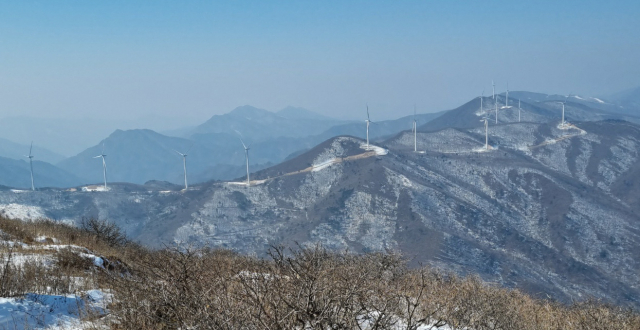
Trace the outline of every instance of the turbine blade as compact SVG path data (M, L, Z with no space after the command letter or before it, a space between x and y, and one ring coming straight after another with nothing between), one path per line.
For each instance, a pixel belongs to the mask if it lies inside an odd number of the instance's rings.
M247 147L243 141L242 139L242 135L239 131L234 129L235 132L239 135L239 139L241 142L244 148L247 149Z
M367 118L370 122L369 110L368 109L368 104L366 105L367 113Z
M33 140L31 143L29 155L30 157L32 154Z
M189 148L185 153L185 154L189 154L187 153L192 149L195 144L195 142L193 142Z

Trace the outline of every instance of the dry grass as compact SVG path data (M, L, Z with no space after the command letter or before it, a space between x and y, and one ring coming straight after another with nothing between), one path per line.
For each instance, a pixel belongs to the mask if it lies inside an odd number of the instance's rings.
M72 250L63 249L51 255L56 261L50 268L26 264L22 269L0 264L0 293L6 296L43 290L49 285L62 293L72 287L72 279L77 276L89 278L91 283L112 291L115 299L109 308L114 319L112 329L415 329L427 325L448 325L455 329L532 329L640 329L640 316L633 311L590 301L567 306L551 301L535 299L521 292L493 287L474 277L462 278L427 267L418 269L408 268L402 257L394 254L371 254L359 255L328 251L320 247L294 249L272 248L266 260L239 255L228 250L194 249L182 246L152 251L130 243L118 244L91 231L48 222L29 223L0 219L0 228L5 234L25 241L40 236L56 237L63 244L71 244L85 247L109 260L104 269L98 268Z

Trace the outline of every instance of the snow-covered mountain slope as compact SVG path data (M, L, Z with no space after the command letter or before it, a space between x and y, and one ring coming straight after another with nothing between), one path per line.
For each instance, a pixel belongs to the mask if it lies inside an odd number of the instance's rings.
M479 273L485 279L540 295L546 294L564 301L592 296L615 302L638 306L640 293L640 262L634 257L640 247L640 206L637 201L640 195L639 126L621 121L575 123L564 126L529 122L489 125L489 150L484 149L484 128L448 129L417 135L418 152L413 151L413 135L409 130L375 147L367 148L362 140L351 137L334 138L289 161L251 175L252 184L208 183L183 192L128 185L113 185L110 192L72 192L0 193L0 204L38 205L52 219L71 220L92 216L115 221L135 239L153 246L176 242L232 248L245 253L263 253L270 244L303 245L319 243L334 249L347 249L357 252L395 250L403 252L414 264L428 263L461 273Z

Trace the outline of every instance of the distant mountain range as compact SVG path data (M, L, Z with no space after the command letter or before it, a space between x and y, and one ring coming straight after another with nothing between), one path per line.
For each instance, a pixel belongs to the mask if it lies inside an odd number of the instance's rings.
M275 112L244 105L224 115L216 115L201 124L162 134L146 129L115 130L105 138L97 139L100 135L104 137L106 132L92 131L92 127L101 125L89 120L80 120L65 122L19 118L0 120L0 131L6 135L17 130L23 132L16 136L25 138L29 122L32 129L40 127L38 133L48 144L65 145L71 140L82 140L84 144L93 140L94 146L64 160L61 155L43 148L39 141L34 148L35 159L57 165L59 173L66 172L60 180L54 181L58 187L100 182L102 178L101 160L91 158L100 153L103 143L107 152L108 180L112 182L128 182L142 184L149 180L167 181L176 184L183 183L181 158L174 150L183 152L193 146L187 158L189 179L192 183L239 178L245 174L244 155L239 139L239 132L247 144L251 144L250 157L251 170L257 170L272 166L301 153L332 137L346 135L365 139L365 121L343 121L327 117L302 108L290 107ZM542 123L560 121L562 107L558 102L567 100L565 115L567 121L591 121L617 119L640 123L640 117L633 115L637 89L616 95L615 101L590 97L554 95L514 91L509 94L509 107L506 106L506 94L497 95L495 100L491 97L484 97L480 110L480 98L476 98L453 110L415 116L421 132L436 131L447 128L468 128L481 127L480 119L487 115L495 125L495 105L498 104L498 123L529 122ZM380 141L412 128L413 116L407 116L394 120L374 121L370 128L371 141ZM29 145L16 143L0 138L0 156L15 159L23 159ZM167 127L163 120L148 120L157 127ZM46 123L57 129L40 128ZM37 174L50 177L54 174L46 172ZM517 108L520 99L521 109Z
M114 184L111 192L48 191L29 193L0 192L0 207L13 212L43 214L54 219L72 222L90 216L113 220L137 241L153 246L174 242L232 248L243 253L262 253L271 244L290 246L320 243L329 248L357 252L399 250L415 264L428 263L460 274L477 273L486 280L521 289L541 297L551 296L562 301L581 300L589 296L623 305L640 306L640 262L636 257L640 244L640 203L640 126L626 121L607 120L594 122L574 122L561 128L555 120L550 123L524 122L493 124L489 128L489 150L484 149L484 127L453 128L417 133L418 152L414 152L414 134L407 130L367 149L363 140L352 137L332 138L289 160L252 174L252 184L249 188L242 182L209 182L181 192L180 187L151 181L148 185ZM475 112L466 115L477 121Z
M128 182L140 184L150 180L160 180L178 184L183 182L182 158L175 151L184 152L189 149L187 158L188 176L192 183L203 182L211 180L229 180L245 175L245 162L240 135L250 147L250 162L252 170L258 170L281 162L293 154L307 150L329 138L341 135L349 135L364 137L366 133L364 122L348 122L331 119L304 109L289 107L275 113L249 106L242 106L227 114L214 116L209 120L185 133L183 138L166 136L150 130L117 130L98 144L76 155L58 163L59 167L70 173L76 173L87 183L96 183L102 179L102 160L91 158L100 154L104 143L107 156L108 180L115 182ZM370 129L371 140L393 135L411 127L413 116L393 120L376 122ZM420 123L426 122L441 114L418 114L415 119Z
M489 118L491 123L495 125L496 115L496 104L498 109L497 123L529 122L543 123L550 122L560 122L562 115L562 105L558 102L565 102L565 121L597 121L611 119L624 120L640 124L640 117L623 113L610 111L610 107L598 99L588 100L575 96L569 98L565 96L516 91L509 93L508 107L506 104L507 100L505 94L496 95L495 101L492 97L482 97L482 110L480 97L474 99L455 109L447 111L442 115L418 127L422 131L436 131L447 128L466 128L479 127L483 125L480 121L485 115Z

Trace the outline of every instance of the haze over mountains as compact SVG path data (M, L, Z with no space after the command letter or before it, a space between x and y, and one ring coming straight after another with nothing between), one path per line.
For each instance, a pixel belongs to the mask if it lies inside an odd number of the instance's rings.
M176 184L183 184L182 161L176 151L184 152L189 149L187 160L190 182L195 183L216 180L230 180L244 175L244 153L238 138L238 131L250 147L250 162L252 171L272 166L301 153L332 137L346 135L365 138L364 121L347 121L330 118L302 108L289 107L273 112L246 105L239 107L226 114L214 116L199 125L171 130L168 135L147 129L117 129L98 141L97 134L107 134L98 130L90 132L97 123L85 120L57 121L12 118L0 121L0 128L4 128L5 136L16 130L23 132L16 137L26 138L24 126L29 122L37 128L46 123L51 126L42 132L37 131L47 144L63 145L78 134L87 136L85 143L93 141L94 145L71 157L67 158L41 147L40 141L36 140L34 150L35 159L48 162L52 165L38 169L44 177L53 177L57 173L68 172L53 181L37 182L38 186L68 187L102 181L101 160L92 158L100 153L104 144L107 156L108 181L142 184L149 180L167 181ZM560 118L561 106L558 102L567 100L565 115L568 121L594 121L608 119L621 119L640 124L639 110L633 100L639 89L621 93L615 101L574 95L567 99L566 96L514 91L509 94L509 107L505 106L506 94L497 95L498 123L522 121L544 123ZM447 128L469 128L482 126L476 115L480 110L480 98L476 98L453 110L427 114L418 114L416 118L421 131L435 131ZM371 111L373 123L370 130L371 140L386 138L411 128L413 115L405 116L395 120L376 121L375 111ZM21 154L28 153L28 146L0 139L0 156L15 159L22 159ZM495 115L495 103L493 97L483 97L484 110L493 121ZM151 126L169 128L169 124L157 118L148 120ZM12 185L25 180L0 180L0 184ZM518 99L522 108L518 119Z

